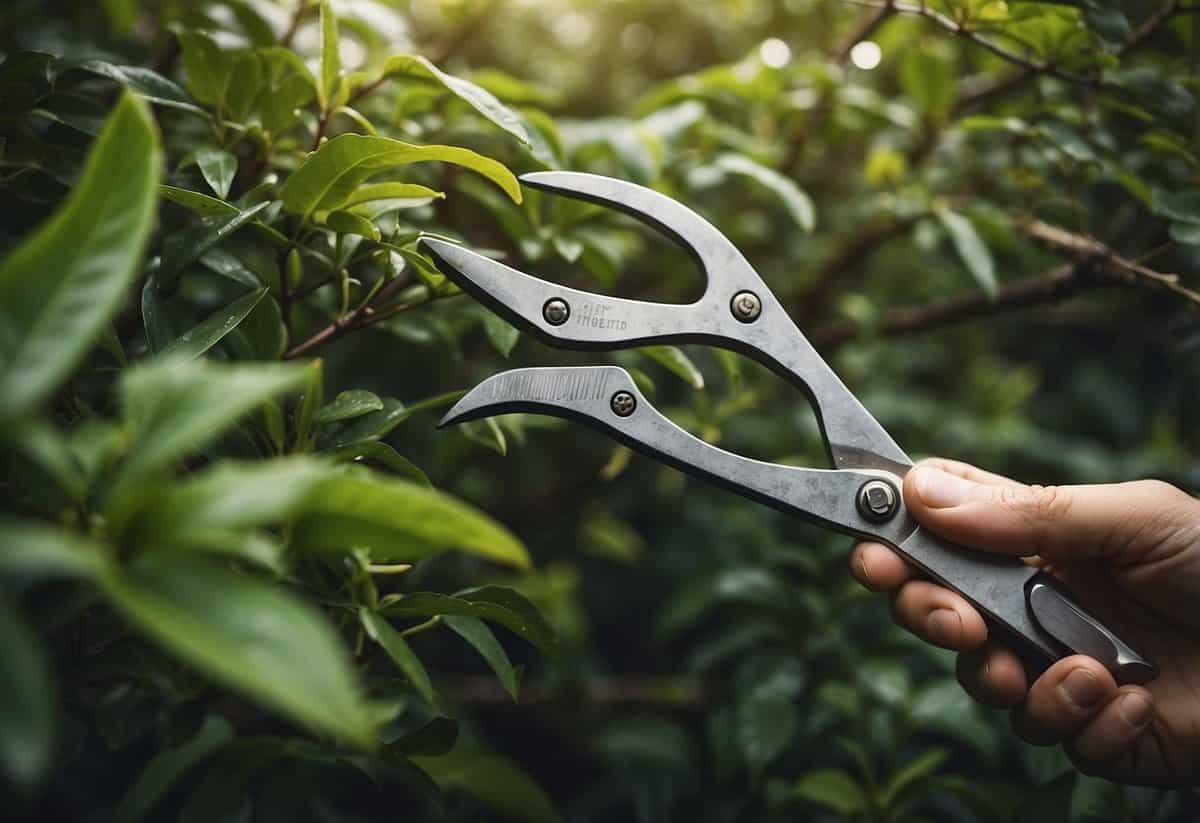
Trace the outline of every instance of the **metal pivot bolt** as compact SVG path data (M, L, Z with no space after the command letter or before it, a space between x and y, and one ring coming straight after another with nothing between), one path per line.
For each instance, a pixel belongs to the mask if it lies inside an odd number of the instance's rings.
M890 483L880 480L873 480L865 483L859 490L857 497L857 507L861 515L866 519L877 522L885 521L894 515L898 508L898 496L895 489Z
M749 323L754 321L760 316L762 307L760 299L757 295L749 291L740 291L733 296L731 303L732 312L736 319L744 323Z
M545 303L543 309L543 316L547 323L554 326L561 326L570 318L570 307L565 301L559 298L552 298Z
M637 405L636 399L632 393L623 390L615 393L611 398L610 405L613 412L620 417L628 417L633 413Z

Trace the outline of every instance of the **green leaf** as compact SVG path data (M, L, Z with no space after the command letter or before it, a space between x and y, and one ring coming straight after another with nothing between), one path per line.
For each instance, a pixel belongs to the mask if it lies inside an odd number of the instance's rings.
M321 407L315 414L313 420L318 424L325 424L360 417L371 412L384 409L383 401L374 393L364 390L350 390L339 393L334 401Z
M436 697L426 669L401 634L388 623L386 619L363 606L359 610L360 620L369 637L381 646L389 657L398 667L410 683L430 705L436 703Z
M487 119L528 147L531 146L531 138L522 118L515 112L503 104L489 91L471 82L443 72L422 56L410 55L397 55L388 59L382 72L385 77L405 77L425 79L438 84L465 102Z
M368 749L376 743L376 733L367 704L363 701L351 662L336 633L319 612L278 588L238 573L228 571L196 556L152 552L140 554L124 572L113 571L103 579L113 604L141 631L216 682L239 691L317 731Z
M639 352L656 361L697 390L703 389L705 384L703 375L686 354L676 346L663 345L638 348Z
M787 749L796 733L799 725L799 716L793 703L789 698L768 694L761 696L756 695L740 701L736 711L736 737L752 779L757 782L768 765Z
M156 193L161 156L153 121L147 108L132 94L124 95L89 154L83 173L62 207L0 264L0 420L26 414L46 399L83 358L121 304L136 274L155 217Z
M422 469L401 455L393 448L385 443L375 442L364 442L337 449L329 453L335 460L365 463L375 463L395 474L427 488L433 488L431 481Z
M1186 189L1178 191L1169 191L1159 188L1155 188L1152 193L1152 211L1157 215L1179 223L1200 225L1200 189Z
M505 689L515 702L518 698L519 678L518 671L514 668L505 651L488 626L480 618L458 615L443 617L443 622L453 631L458 634L476 649L494 671Z
M977 233L970 220L964 216L946 209L938 209L936 215L950 236L958 254L977 283L989 297L995 297L998 289L995 273L993 259L989 250Z
M955 100L956 78L952 62L941 54L944 49L932 48L924 43L917 47L907 49L900 66L900 77L902 90L916 102L918 108L927 118L936 123L943 122Z
M1124 791L1120 785L1111 781L1081 774L1076 776L1075 784L1071 792L1068 819L1071 823L1096 823L1102 821L1113 823L1129 820L1131 816L1128 812Z
M341 78L340 44L337 18L331 7L329 0L321 0L319 15L321 36L321 50L320 83L318 87L318 99L322 110L327 112Z
M857 678L862 688L885 705L900 706L908 703L911 693L911 681L907 670L893 660L880 659L867 661L859 666Z
M203 32L194 29L178 28L176 32L182 52L182 60L187 86L193 97L200 102L219 108L223 106L235 65L236 52L223 52L216 41Z
M868 797L863 787L842 769L822 769L810 772L800 778L792 788L792 794L796 797L830 808L843 815L854 815L864 812L868 807Z
M495 754L468 750L459 747L445 755L433 758L413 757L413 762L433 779L442 790L459 789L474 797L480 803L504 817L529 823L560 823L561 818L547 795L528 775L508 759Z
M6 518L0 518L0 571L8 579L39 580L50 577L91 577L100 572L104 558L102 547L56 526Z
M506 192L514 202L521 203L522 195L518 181L507 168L498 162L463 148L436 145L420 146L385 137L345 134L332 139L306 158L284 183L281 192L285 208L306 218L315 211L329 211L343 207L358 187L375 174L407 164L430 161L448 162L468 168L490 179Z
M5 600L0 600L0 656L5 674L0 680L0 768L11 782L26 791L34 789L48 776L57 737L57 704L56 690L49 661L38 639L26 622Z
M933 775L947 759L948 754L944 749L934 748L920 754L891 776L879 796L879 803L885 811L895 808L904 798L905 794L920 781Z
M537 608L528 600L513 589L497 586L485 586L458 592L453 595L429 592L418 592L385 597L380 603L379 612L389 617L427 617L437 615L459 615L481 618L503 626L536 647L544 653L552 654L556 651L557 641L554 631Z
M715 166L724 172L749 178L777 196L792 218L803 231L811 233L815 229L816 219L815 208L810 197L794 181L775 170L758 163L744 155L728 153L719 156L715 162Z
M491 312L486 312L483 316L483 327L486 335L493 348L505 358L509 357L520 336L520 332L505 320Z
M344 210L334 210L328 214L325 221L327 226L340 234L353 234L374 241L380 241L381 233L378 227L370 220L360 215Z
M204 544L230 533L284 522L294 516L319 489L322 483L339 470L321 459L297 456L247 462L223 461L172 486L161 495L155 497L138 519L137 526L143 541L148 543L156 539L173 544L183 543Z
M235 737L234 729L227 719L218 715L208 715L194 737L179 747L165 750L154 757L122 798L113 815L114 823L135 823L151 812L188 772L219 750Z
M212 148L207 148L196 151L195 159L203 177L217 196L223 200L227 199L238 168L238 158L228 151Z
M228 202L205 194L164 184L157 187L157 191L165 198L203 217L216 218L227 218L241 214L240 209Z
M450 549L457 548L503 564L527 568L530 562L525 547L506 529L485 515L448 495L409 483L385 479L364 471L346 471L324 482L296 524L293 539L297 547L312 550L345 549L352 546L368 550L372 558L385 561L409 561Z
M1200 245L1200 223L1172 222L1167 229L1170 237L1174 242L1186 245Z
M119 472L117 486L135 481L162 470L215 435L270 398L302 386L306 375L303 367L277 364L231 365L208 364L204 361L167 358L130 369L122 374L119 388L122 406L130 433L131 453Z
M193 358L200 357L240 325L270 290L265 286L257 290L246 294L216 312L169 344L159 353L158 357L180 357Z
M226 218L205 220L198 224L165 239L160 263L157 269L152 271L143 288L141 298L142 315L151 349L157 351L168 345L173 338L164 310L164 298L174 287L184 268L206 255L235 232L253 220L272 204L263 202Z
M110 79L137 92L149 102L156 105L207 116L206 112L195 104L185 91L172 81L151 69L138 66L117 65L101 60L86 60L82 61L62 60L56 65L55 74L61 74L71 70L79 70Z
M444 199L446 194L421 185L402 183L385 183L362 185L352 193L342 205L346 208L380 200L415 200Z
M363 415L337 433L334 438L336 447L341 447L377 441L388 434L413 413L402 402L394 398L383 398L381 409Z

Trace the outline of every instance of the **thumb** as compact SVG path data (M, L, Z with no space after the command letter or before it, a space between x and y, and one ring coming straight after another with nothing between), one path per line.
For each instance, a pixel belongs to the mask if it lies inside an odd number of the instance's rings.
M1022 556L1037 555L1056 560L1118 558L1125 562L1135 562L1166 540L1182 526L1195 523L1198 516L1195 500L1178 489L1160 481L1140 481L1108 485L1028 486L957 463L933 461L915 467L904 477L904 502L918 522L947 539L975 549Z

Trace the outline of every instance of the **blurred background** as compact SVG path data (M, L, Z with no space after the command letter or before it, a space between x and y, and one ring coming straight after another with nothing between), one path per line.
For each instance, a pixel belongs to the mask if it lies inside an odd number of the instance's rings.
M1196 13L1174 2L948 0L905 7L813 0L496 0L492 2L338 1L345 69L373 66L390 53L417 53L487 89L520 113L535 140L527 150L464 106L438 105L423 86L402 84L363 103L364 111L405 139L470 145L523 171L551 166L610 174L658 188L701 211L735 242L852 390L911 454L953 456L1032 483L1101 482L1156 476L1193 490L1199 483L1200 326L1195 309L1200 270ZM524 415L435 434L436 415L419 415L387 438L434 480L508 524L533 550L536 571L512 577L449 555L418 567L410 584L429 589L466 577L513 584L541 607L562 636L557 659L508 643L527 668L516 705L471 656L430 636L413 641L460 720L463 734L519 762L569 821L928 820L1197 820L1195 793L1121 787L1077 774L1057 749L1034 749L1015 740L1003 714L974 706L954 682L952 655L926 647L891 624L886 601L858 589L845 572L850 543L646 460L581 427ZM739 355L692 347L590 355L551 350L460 296L345 337L324 350L329 393L359 387L407 401L469 386L504 367L613 362L630 368L658 407L695 435L749 457L824 467L827 459L805 396ZM692 300L704 286L689 258L665 239L617 215L535 194L516 207L480 181L452 173L438 180L451 196L413 216L541 276L593 291L667 302ZM249 18L280 32L294 19L291 2L8 2L0 14L2 47L85 51L175 70L169 22L200 19L231 46L246 41ZM293 47L311 59L319 47L315 21L302 22ZM493 819L464 796L450 801L460 819ZM7 235L22 228L18 205L4 205Z

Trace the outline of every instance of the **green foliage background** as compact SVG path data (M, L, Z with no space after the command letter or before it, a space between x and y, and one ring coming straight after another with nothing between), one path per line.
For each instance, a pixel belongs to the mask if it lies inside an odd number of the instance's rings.
M953 680L953 660L891 627L885 603L854 588L844 571L847 542L718 491L560 422L517 416L434 435L436 416L477 380L511 364L620 362L681 426L754 458L821 464L820 436L801 396L756 365L727 353L665 347L590 357L545 349L459 294L416 245L423 232L453 238L573 286L644 299L685 302L701 290L687 255L625 219L592 207L521 191L513 174L546 167L598 171L653 186L698 208L735 241L866 405L915 454L947 454L1038 482L1108 481L1153 475L1195 488L1200 222L1200 14L1183 2L941 0L907 6L788 0L335 1L109 0L95 4L9 0L0 11L0 414L5 467L0 535L0 761L9 811L34 818L109 820L1013 820L1194 820L1195 793L1121 787L1075 773L1060 752L1018 744L1001 717L971 704ZM883 61L870 70L850 50L861 39L878 43Z

